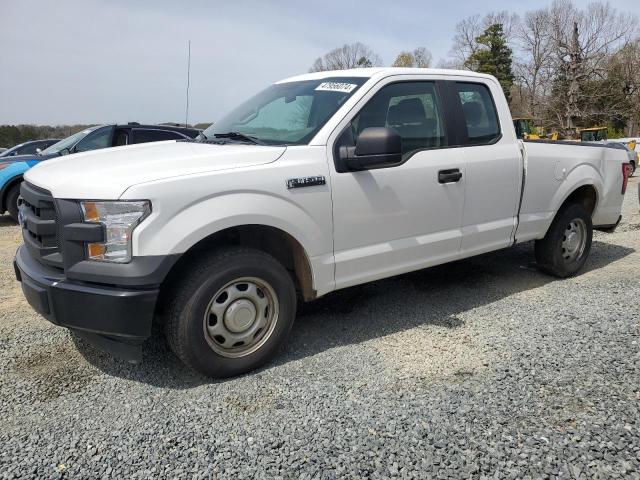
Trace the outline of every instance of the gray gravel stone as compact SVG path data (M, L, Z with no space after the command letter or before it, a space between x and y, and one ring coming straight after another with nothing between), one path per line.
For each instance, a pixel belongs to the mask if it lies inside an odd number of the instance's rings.
M625 202L623 222L614 234L595 234L591 258L581 276L559 281L535 270L531 244L335 293L302 308L288 345L272 364L258 372L226 381L211 381L186 370L171 354L159 333L145 345L145 363L131 366L96 352L35 315L24 300L12 273L11 260L19 241L19 230L3 217L0 224L0 478L267 478L271 479L406 478L640 478L640 316L638 312L640 250L637 180L633 178Z

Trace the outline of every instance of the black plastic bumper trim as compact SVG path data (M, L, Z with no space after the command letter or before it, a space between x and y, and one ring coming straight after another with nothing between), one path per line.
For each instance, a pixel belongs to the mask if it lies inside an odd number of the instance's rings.
M180 253L175 255L134 257L129 263L123 264L86 260L77 262L65 270L66 277L71 280L121 286L146 286L150 287L160 285L164 280L169 271L180 258Z
M65 241L84 242L95 243L104 241L104 226L99 223L74 223L63 226L63 237Z
M75 335L98 349L109 353L116 357L132 363L138 363L142 361L142 348L141 343L137 343L133 344L120 341L102 335L80 330L73 330Z
M17 251L14 266L17 278L20 280L25 297L34 309L50 322L60 326L89 333L86 337L89 342L97 335L107 337L108 342L91 342L115 355L121 356L119 352L128 348L107 348L114 343L124 343L130 346L134 343L140 343L150 336L153 317L159 289L127 289L69 282L60 271L44 266L31 257L25 247L21 246Z

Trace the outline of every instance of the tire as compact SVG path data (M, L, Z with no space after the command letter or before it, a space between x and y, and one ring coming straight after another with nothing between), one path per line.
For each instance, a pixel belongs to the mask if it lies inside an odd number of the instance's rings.
M564 278L574 275L582 268L588 257L592 243L593 229L591 217L589 213L581 203L571 203L562 207L555 217L544 238L535 242L535 257L539 268L546 273L557 277Z
M632 161L630 161L631 169L631 171L629 175L630 177L634 176L636 169L636 162Z
M238 375L255 369L267 363L276 353L290 332L296 313L296 291L289 272L273 257L261 251L242 247L227 247L202 258L190 262L182 268L171 289L173 293L168 303L165 331L170 348L190 368L209 377L220 378Z
M12 219L17 223L18 221L18 200L20 192L20 188L21 182L9 188L6 197L6 207L9 214Z

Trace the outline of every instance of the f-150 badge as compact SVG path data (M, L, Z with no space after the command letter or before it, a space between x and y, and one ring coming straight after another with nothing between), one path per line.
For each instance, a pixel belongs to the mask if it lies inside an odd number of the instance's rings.
M288 189L299 188L313 186L324 185L326 184L326 180L324 176L312 176L310 177L305 177L288 179L286 183Z

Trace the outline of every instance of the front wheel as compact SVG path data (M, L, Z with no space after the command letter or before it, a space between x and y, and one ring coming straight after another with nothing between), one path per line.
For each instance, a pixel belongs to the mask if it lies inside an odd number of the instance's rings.
M20 192L20 183L19 183L9 188L6 198L6 207L9 214L12 219L16 222L18 222L18 200Z
M169 305L166 329L167 339L173 351L184 363L204 375L219 378L241 374L262 366L272 358L286 338L294 321L296 309L296 294L294 284L287 270L273 257L261 251L240 247L235 247L222 250L191 262L183 268L174 293Z
M572 276L582 268L589 254L592 241L593 230L591 216L581 203L572 203L563 207L557 214L544 238L535 242L535 257L539 268L545 272L561 278Z

